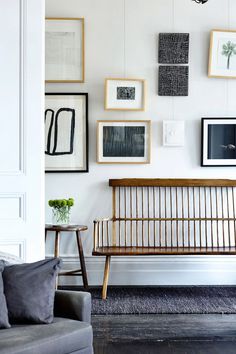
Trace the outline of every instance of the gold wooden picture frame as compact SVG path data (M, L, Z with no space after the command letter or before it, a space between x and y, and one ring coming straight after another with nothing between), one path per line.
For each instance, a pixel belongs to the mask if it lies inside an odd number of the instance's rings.
M117 110L140 111L144 111L146 103L146 80L142 79L112 78L106 78L105 81L105 103L104 101L105 110L111 110L109 111Z
M84 18L46 18L45 29L45 79L46 83L55 83L59 82L66 83L83 83L85 79L85 70L84 27Z
M101 164L149 164L151 157L151 120L99 120L97 123L97 162Z
M227 30L215 29L211 31L210 39L209 62L208 73L208 77L215 78L236 78L236 30Z

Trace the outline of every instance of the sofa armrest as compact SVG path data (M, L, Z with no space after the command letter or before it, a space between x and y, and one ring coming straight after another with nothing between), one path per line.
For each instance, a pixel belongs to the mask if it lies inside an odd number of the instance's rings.
M55 292L54 313L55 317L63 317L83 321L90 323L91 321L91 294L87 292L72 291L62 290L58 290Z

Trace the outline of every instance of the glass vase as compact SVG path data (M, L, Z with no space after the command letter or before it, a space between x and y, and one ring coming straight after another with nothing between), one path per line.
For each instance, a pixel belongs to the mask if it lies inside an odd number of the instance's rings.
M52 224L55 225L68 225L70 222L70 208L67 206L62 206L64 207L56 208L52 207Z

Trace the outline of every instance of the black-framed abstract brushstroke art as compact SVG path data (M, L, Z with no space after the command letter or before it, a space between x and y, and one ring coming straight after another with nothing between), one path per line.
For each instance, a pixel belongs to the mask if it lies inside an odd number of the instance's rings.
M45 168L46 172L88 172L88 93L46 93L45 102Z
M146 164L150 163L150 157L151 137L150 132L151 122L147 120L111 120L107 121L97 121L97 162L107 164L105 163L116 164L114 163L123 164Z
M236 166L236 118L202 118L202 141L201 166Z

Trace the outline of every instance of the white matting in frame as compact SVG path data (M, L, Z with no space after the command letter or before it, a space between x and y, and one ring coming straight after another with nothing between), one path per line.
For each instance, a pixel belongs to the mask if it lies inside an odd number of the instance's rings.
M146 84L145 80L139 79L115 79L111 78L105 80L105 110L126 110L145 111Z
M142 164L146 164L150 163L151 135L151 121L147 120L127 120L123 121L119 120L112 120L108 121L97 121L97 163L103 163L136 164L134 163Z
M45 31L45 72L46 82L84 82L84 18L46 18Z
M236 78L236 31L220 30L213 30L211 33L210 45L209 62L209 66L208 75L209 77L230 78Z
M47 93L45 99L45 168L46 172L88 172L88 93Z

